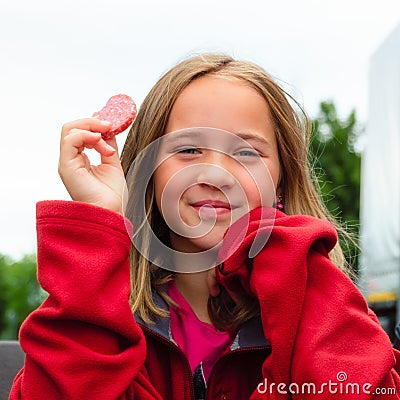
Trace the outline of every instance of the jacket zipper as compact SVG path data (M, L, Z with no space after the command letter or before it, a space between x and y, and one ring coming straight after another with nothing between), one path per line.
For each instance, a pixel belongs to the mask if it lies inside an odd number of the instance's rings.
M238 353L251 353L258 352L262 350L269 350L272 348L269 346L254 346L252 347L240 348L233 350L228 349L228 350L221 355L216 361L211 371L209 378L209 382L211 383L214 375L215 375L215 371L218 363L222 360ZM209 398L210 392L209 394L209 389L210 385L207 385L206 392L205 400L215 400Z
M144 331L145 330L151 335L155 336L156 338L164 343L179 354L182 359L183 359L186 371L189 378L190 398L192 400L196 400L195 398L194 391L193 376L189 362L186 356L182 350L176 345L175 344L158 333L141 324L140 325Z
M139 323L143 330L146 330L148 333L167 345L174 351L176 351L183 360L187 374L189 378L190 400L195 400L193 378L193 376L189 362L184 352L175 344L160 334L152 330L146 326ZM212 382L213 375L215 375L215 371L218 363L222 360L228 357L228 358L240 352L243 353L249 353L256 352L264 350L270 350L272 346L255 346L231 350L229 345L227 350L217 359L210 373L209 377L208 382ZM209 389L210 385L208 383L206 386L206 393L205 400L215 400L210 398Z

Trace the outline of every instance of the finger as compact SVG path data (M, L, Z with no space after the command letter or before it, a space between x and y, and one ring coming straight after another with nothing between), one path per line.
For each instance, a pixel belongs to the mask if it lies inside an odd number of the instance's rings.
M105 121L94 118L84 118L86 119L81 119L69 122L63 125L62 129L61 138L67 136L70 132L70 131L74 129L85 130L93 132L98 132L103 134L108 132L110 130L111 124L109 121Z
M95 148L101 139L101 134L97 132L93 132L82 130L74 129L69 132L70 133L61 139L60 146L60 163L63 164L75 159L78 154L82 153L84 148Z
M104 156L104 161L102 158L102 163L110 163L110 156L112 156L117 152L115 148L110 144L108 144L106 140L102 139L100 139L93 147L103 158Z
M230 291L228 291L229 294L233 300L237 305L239 305L243 303L243 301L242 297L238 295L234 292Z
M109 165L120 166L120 161L119 157L118 146L115 137L106 140L102 139L99 143L99 146L105 146L105 148L102 147L101 151L95 147L95 148L101 155L101 163Z
M207 277L207 283L209 291L211 296L214 297L218 296L220 293L220 287L217 281L216 277L215 268L214 268L210 270L209 271Z
M84 168L88 170L89 170L90 166L90 161L88 157L85 153L81 153L81 155L83 159Z

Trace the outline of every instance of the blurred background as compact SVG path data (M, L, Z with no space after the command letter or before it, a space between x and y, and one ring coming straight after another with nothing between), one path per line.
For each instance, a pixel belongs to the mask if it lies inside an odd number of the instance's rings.
M0 18L1 61L0 66L0 107L3 138L0 165L1 190L0 207L0 339L16 339L20 323L47 296L36 283L36 260L35 203L47 199L70 199L57 174L59 137L62 124L73 119L90 116L113 94L124 93L131 95L139 106L147 93L161 75L183 58L204 51L219 51L260 64L290 93L303 105L313 123L311 153L322 194L328 208L352 233L355 242L344 245L346 256L357 277L357 283L392 338L395 321L399 319L400 222L399 167L400 153L400 3L396 0L367 1L327 0L240 1L230 0L193 2L173 0L125 1L64 0L56 1L2 0ZM121 149L126 137L125 132L117 137Z

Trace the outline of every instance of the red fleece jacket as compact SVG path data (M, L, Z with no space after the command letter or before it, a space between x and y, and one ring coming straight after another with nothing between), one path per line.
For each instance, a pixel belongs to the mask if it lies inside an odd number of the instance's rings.
M285 215L279 211L271 233L271 221L265 218L260 222L260 210L253 210L248 229L238 221L227 233L221 255L229 254L229 249L237 243L239 247L219 268L218 279L228 288L254 295L259 298L264 332L272 347L271 355L265 358L262 369L263 379L258 386L249 380L254 363L244 363L257 350L251 349L246 352L229 351L224 363L220 360L212 374L216 379L210 383L209 400L226 399L243 400L248 397L237 393L253 393L250 399L318 399L339 398L373 399L381 397L372 394L375 388L395 388L398 393L383 398L400 399L399 358L357 289L328 259L327 253L336 241L336 235L330 224L311 217ZM25 366L17 376L10 396L10 400L134 400L166 399L183 400L191 398L190 376L185 369L187 362L167 340L144 339L142 327L134 320L128 303L129 287L129 252L131 244L124 219L119 215L98 207L69 202L43 202L38 204L38 276L40 284L50 294L44 304L27 318L20 331L20 343L26 353ZM371 384L370 394L362 392L358 395L332 394L328 387L320 394L282 394L290 384L315 384L318 390L331 380L334 384L340 371L348 374L344 383L356 383L360 385ZM272 233L270 239L251 263L246 255L258 229L261 235ZM236 242L242 229L244 233L243 243ZM235 367L238 360L245 369Z
M337 240L336 232L330 223L308 216L288 216L281 212L274 212L264 209L256 209L233 225L225 237L225 244L220 255L222 259L229 257L218 267L218 281L230 290L255 295L259 299L264 333L271 345L273 351L263 364L263 375L270 388L262 399L314 398L306 391L291 397L291 392L304 385L314 384L318 393L315 398L368 399L382 398L374 391L387 392L389 388L397 393L382 397L390 399L400 399L400 353L392 349L389 339L356 287L328 258L328 253L334 246ZM268 242L254 259L247 258L252 243L268 238Z

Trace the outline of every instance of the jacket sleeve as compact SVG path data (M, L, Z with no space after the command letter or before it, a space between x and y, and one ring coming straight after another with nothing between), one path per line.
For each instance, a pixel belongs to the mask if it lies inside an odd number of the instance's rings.
M288 216L278 211L260 220L260 209L252 211L245 223L239 220L226 235L220 256L224 261L217 270L217 279L231 291L240 291L257 297L260 305L264 334L271 344L272 352L263 365L263 381L262 390L256 390L250 399L326 399L330 398L351 399L400 399L400 361L399 352L393 349L386 333L382 330L376 317L369 309L362 295L349 278L330 262L328 254L337 241L336 231L328 222L307 216ZM254 258L250 259L248 255L251 244L263 237L266 244ZM237 245L238 237L243 237L241 243Z
M143 333L134 320L128 301L130 286L129 256L131 243L129 233L132 229L130 223L121 216L106 209L82 203L66 201L48 201L37 203L38 262L38 281L49 295L42 305L27 318L20 329L20 343L26 354L25 365L15 379L10 396L10 400L68 399L72 400L153 399L160 398L145 377L144 364L146 349Z

